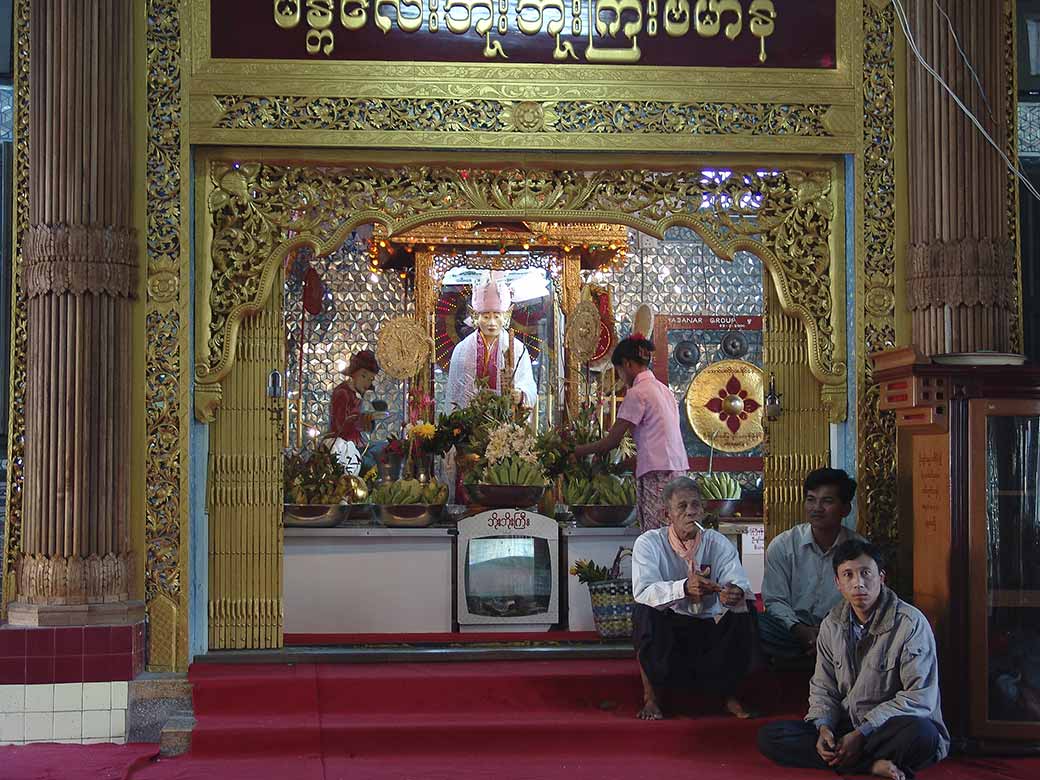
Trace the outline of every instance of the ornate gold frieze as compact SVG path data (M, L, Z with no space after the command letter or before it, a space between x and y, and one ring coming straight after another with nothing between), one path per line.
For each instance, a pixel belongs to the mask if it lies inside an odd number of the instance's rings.
M464 131L546 133L731 135L833 137L836 113L829 104L724 103L696 102L580 100L548 101L509 101L489 99L368 98L270 95L218 95L213 98L220 110L211 118L212 128L226 129L429 132L455 133Z
M860 527L870 538L891 548L898 544L899 530L896 475L897 455L895 419L892 413L879 410L879 390L873 381L870 353L895 346L896 256L896 166L895 131L896 124L895 17L890 5L864 0L864 146L868 150L863 159L863 266L859 269L862 301L862 337L858 339L859 489Z
M242 318L259 310L269 293L275 273L291 248L308 245L321 255L337 247L360 222L382 222L391 236L430 221L491 218L624 224L660 238L671 225L691 226L720 258L729 258L742 249L757 254L770 270L785 310L804 322L808 336L810 369L822 384L845 384L844 338L834 329L844 323L835 319L830 245L834 208L831 169L773 172L748 168L727 176L707 175L698 169L669 171L615 170L460 169L434 166L374 167L341 167L334 165L287 165L215 159L208 163L208 201L212 231L208 241L211 266L200 272L198 327L196 377L201 386L217 383L231 371L237 331Z
M1008 225L1008 238L1013 254L1013 262L1009 273L1011 284L1008 309L1011 320L1009 324L1010 348L1019 353L1023 347L1023 304L1021 294L1021 247L1019 231L1019 181L1014 171L1008 168L1006 172L1007 179L1006 190ZM1018 64L1016 6L1016 0L1003 0L1004 28L1004 49L1005 121L1007 144L1005 151L1009 160L1018 160Z
M147 291L145 369L146 458L145 469L145 597L152 628L149 634L148 669L160 671L183 668L187 660L186 589L182 577L186 564L182 550L186 500L182 452L186 449L187 427L183 418L182 344L186 334L179 307L180 287L182 212L182 103L181 14L179 0L148 0L146 43L148 73L146 99L147 119Z
M17 0L14 9L15 65L14 116L14 189L11 311L10 402L7 489L3 568L0 574L3 579L3 609L14 599L16 590L15 567L21 552L24 471L27 310L27 298L23 276L24 260L24 236L29 224L29 160L30 120L29 97L30 35L30 0Z

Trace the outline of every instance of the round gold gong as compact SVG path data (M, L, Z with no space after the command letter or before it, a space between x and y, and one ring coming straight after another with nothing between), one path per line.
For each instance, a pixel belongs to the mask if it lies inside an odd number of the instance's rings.
M584 363L592 358L599 340L600 332L600 314L598 309L592 301L583 299L577 304L567 320L565 331L565 342L571 352L571 357L578 363Z
M432 341L426 333L421 324L411 317L396 317L383 324L379 331L376 350L378 362L386 374L395 379L408 379L414 377L424 365L428 364L432 350Z
M753 448L763 442L764 373L759 367L741 360L723 360L711 364L699 372L689 386L685 400L686 414L691 427L701 440L722 452L742 452Z

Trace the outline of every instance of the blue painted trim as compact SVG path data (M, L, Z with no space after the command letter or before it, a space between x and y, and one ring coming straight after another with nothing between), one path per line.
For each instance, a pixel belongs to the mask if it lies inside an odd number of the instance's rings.
M196 421L193 412L189 412L191 421L189 435L189 455L187 467L189 471L189 549L188 598L189 620L188 628L189 644L189 663L197 655L208 651L208 518L206 512L206 489L209 440L209 426ZM195 312L195 247L193 239L190 244L190 266L189 287L191 298L191 311ZM189 178L192 190L189 199L191 206L189 224L193 225L195 220L194 163ZM195 389L194 350L189 348L189 374L192 378L189 400L193 402ZM195 343L195 323L193 315L189 321L189 346Z
M843 469L855 478L858 466L857 447L857 427L858 405L857 401L858 359L856 333L856 293L858 266L856 255L857 244L855 159L853 155L844 155L845 179L845 269L846 287L845 291L848 406L848 413L846 422L833 426L835 434L832 438L832 467ZM853 512L844 522L854 528L856 524L855 502Z

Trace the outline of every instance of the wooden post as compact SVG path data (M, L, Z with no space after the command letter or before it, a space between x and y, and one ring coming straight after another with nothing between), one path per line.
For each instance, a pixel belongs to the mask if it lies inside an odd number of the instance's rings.
M24 532L9 620L15 625L55 625L135 622L144 618L142 594L134 592L129 519L131 301L137 289L137 239L132 225L132 0L33 0L30 166L30 224L25 239L25 287L28 298L27 407L33 411L26 418Z
M1013 201L1008 201L1008 173L997 151L979 133L948 95L913 56L908 54L910 234L908 258L908 306L912 314L913 341L924 354L986 350L1011 351L1018 287L1014 244L1009 231ZM968 74L947 21L933 2L909 4L911 25L923 57L948 80L1002 149L1009 149L1009 93L1005 68L1005 27L1003 2L978 3L973 0L949 0L943 4L987 95L986 99Z

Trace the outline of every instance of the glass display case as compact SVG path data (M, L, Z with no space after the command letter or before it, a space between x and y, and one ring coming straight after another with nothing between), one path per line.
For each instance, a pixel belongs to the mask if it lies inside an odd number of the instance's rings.
M899 436L900 509L897 541L899 555L912 558L912 589L904 574L896 585L930 620L937 642L943 715L958 748L974 751L1035 750L1040 740L1040 365L1023 364L1019 356L990 353L929 357L920 355L911 346L872 355L880 391L880 409L893 412Z
M971 731L982 738L1040 738L1040 503L1040 401L978 399L970 401L969 420L971 445L969 449L970 499L969 554L971 665Z

